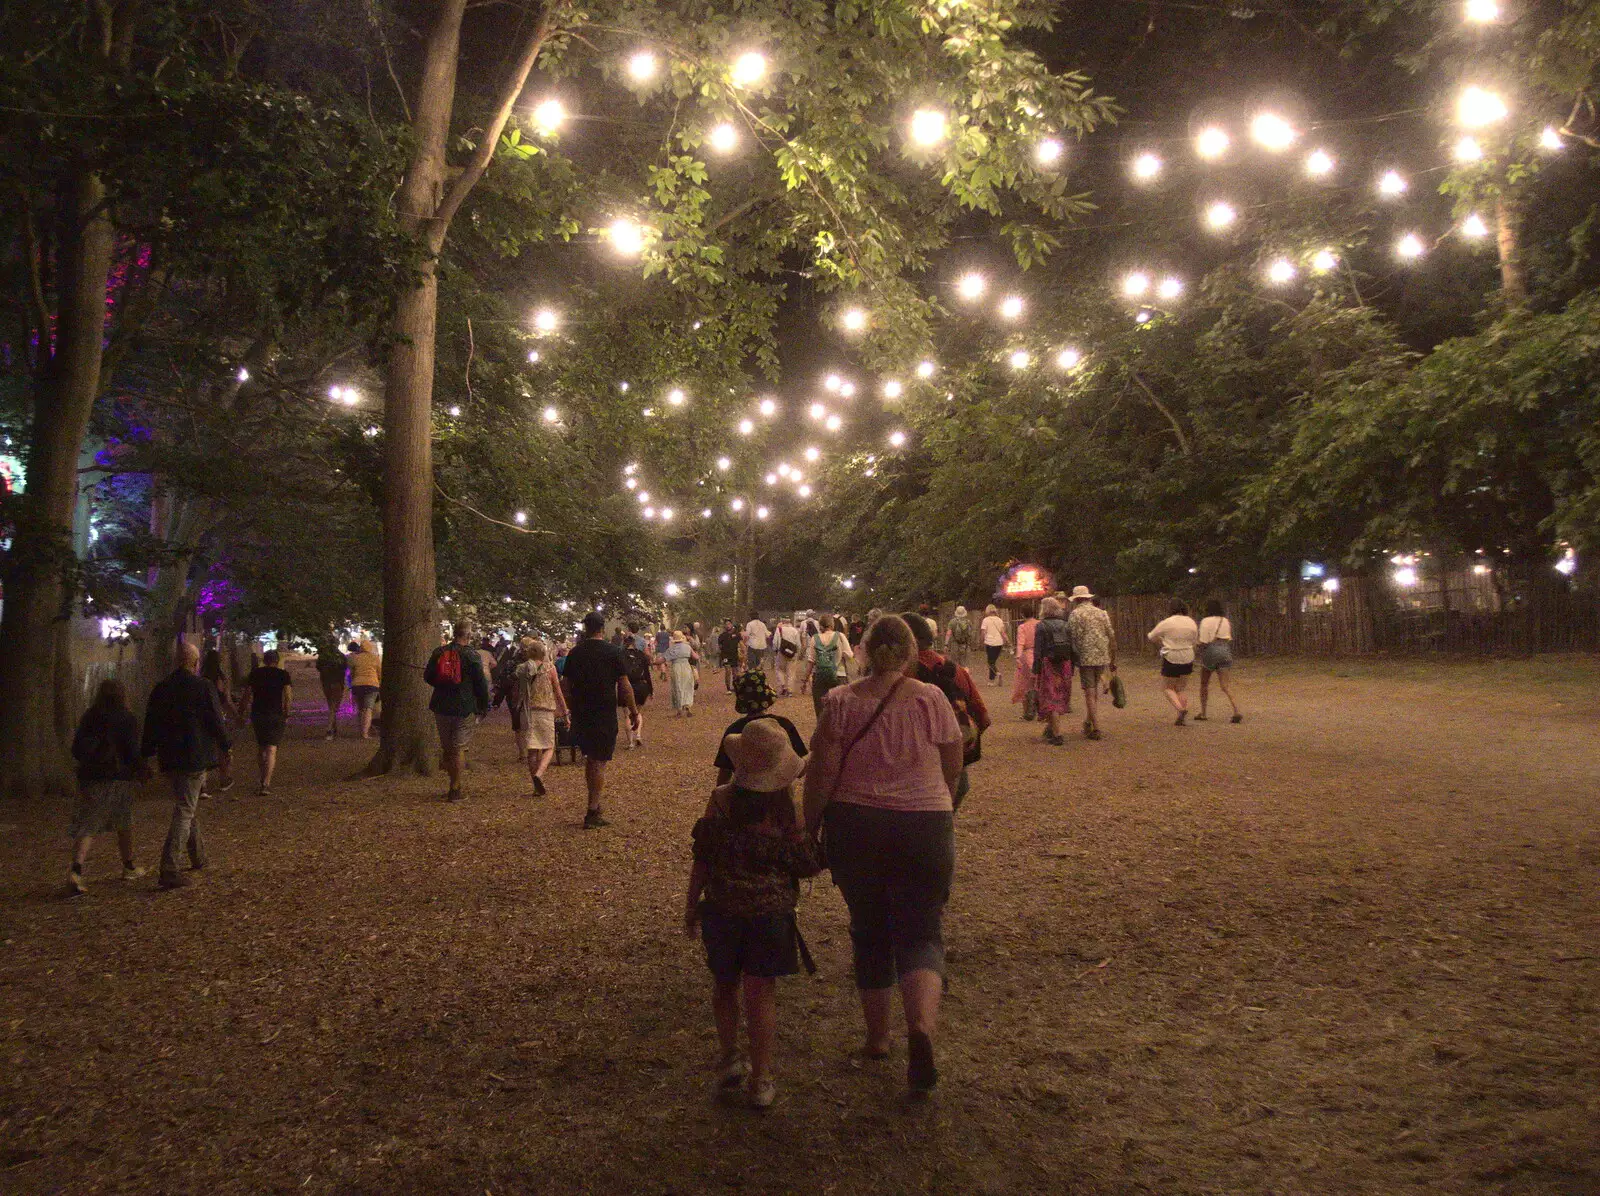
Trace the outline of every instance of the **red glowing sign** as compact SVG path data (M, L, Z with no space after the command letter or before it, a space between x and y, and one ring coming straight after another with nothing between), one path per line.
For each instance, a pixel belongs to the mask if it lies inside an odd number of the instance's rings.
M1006 599L1034 599L1043 597L1053 592L1054 585L1051 573L1039 566L1021 563L1012 566L1002 577L996 595Z

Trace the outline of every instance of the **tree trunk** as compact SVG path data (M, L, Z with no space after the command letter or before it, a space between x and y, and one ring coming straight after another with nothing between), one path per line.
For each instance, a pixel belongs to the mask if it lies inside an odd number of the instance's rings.
M1503 196L1497 202L1497 239L1503 299L1507 304L1519 306L1526 302L1528 289L1526 268L1520 252L1520 204Z
M72 790L72 777L57 714L76 705L57 701L57 678L69 672L56 657L69 639L57 631L71 615L67 573L72 557L73 518L79 494L79 457L94 403L100 391L107 281L114 255L114 236L101 180L85 170L69 181L60 250L61 276L54 348L37 389L27 466L27 480L5 583L4 621L0 621L0 744L0 793L30 797ZM51 330L40 329L42 354Z

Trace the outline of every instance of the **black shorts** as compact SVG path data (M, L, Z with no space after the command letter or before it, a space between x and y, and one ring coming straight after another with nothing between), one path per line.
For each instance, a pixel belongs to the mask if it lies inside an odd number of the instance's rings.
M1181 663L1175 663L1163 660L1161 668L1162 676L1172 678L1183 677L1191 675L1194 667L1193 662Z
M617 724L613 722L608 725L574 723L572 730L572 744L588 758L607 763L613 759L619 731Z
M281 742L286 729L286 719L282 717L271 717L267 718L253 717L251 721L253 731L258 747L277 747Z
M794 916L786 911L748 917L725 914L707 908L701 915L701 932L709 969L718 981L732 984L742 975L761 978L772 978L796 974L799 969Z

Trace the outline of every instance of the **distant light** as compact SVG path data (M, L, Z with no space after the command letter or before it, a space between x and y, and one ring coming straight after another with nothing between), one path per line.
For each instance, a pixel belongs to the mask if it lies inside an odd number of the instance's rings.
M1184 283L1175 276L1162 279L1157 289L1158 298L1169 301L1178 298L1184 290Z
M916 373L919 378L928 379L932 377L936 370L936 364L931 360L923 360L916 368Z
M837 432L842 428L843 422L841 417L837 414L833 414L828 416L824 422L825 429L830 432Z
M533 122L538 131L547 135L556 132L567 119L567 113L561 101L555 98L550 98L540 102L533 110Z
M640 491L637 495L637 500L641 505L650 503L650 494L646 491Z
M553 332L559 324L559 317L553 309L543 308L536 312L534 319L534 327L541 333ZM530 361L536 361L537 357L530 353Z
M1469 136L1459 139L1453 148L1453 157L1457 162L1466 163L1481 161L1484 156L1484 151L1480 143L1474 138Z
M626 381L622 381L617 384L618 391L622 393L627 393L630 388L630 383Z
M1075 369L1081 364L1082 358L1081 352L1075 348L1069 347L1060 350L1056 355L1055 362L1057 368L1069 371Z
M1288 121L1280 115L1270 112L1263 112L1254 117L1251 124L1251 137L1259 145L1270 152L1280 152L1290 147L1298 137L1298 133Z
M1236 209L1229 203L1218 201L1208 206L1205 212L1205 220L1209 227L1215 230L1225 229L1233 224L1237 218Z
M730 508L735 512L740 512L744 510L745 504L743 498L734 498L730 504Z
M1509 111L1503 99L1496 93L1475 85L1463 89L1457 101L1457 122L1467 128L1480 128L1505 119Z
M681 592L680 586L674 582L668 582L664 587L665 596L672 597L678 596Z
M1552 126L1546 126L1541 133L1539 141L1540 147L1546 150L1558 151L1564 149L1564 140L1559 130Z
M957 294L963 300L970 302L981 298L987 288L987 281L982 274L975 272L968 272L960 277L957 283Z
M719 471L726 472L731 468L731 459L723 455L716 460L716 467Z
M241 366L237 372L236 378L239 383L247 383L250 379L250 373L246 367Z
M560 418L560 412L555 406L546 406L543 411L543 418L545 422L550 423L558 422Z
M632 490L636 489L638 485L637 479L631 476L624 479L624 484L627 489Z
M519 525L525 525L529 519L526 512L520 509L514 513L513 518L514 522Z
M766 520L770 514L770 510L765 506L758 506L755 512L757 519Z
M1336 165L1335 160L1326 150L1319 148L1311 153L1306 159L1305 168L1307 175L1314 177L1324 177L1332 173Z
M1397 171L1389 170L1382 175L1378 184L1378 191L1382 196L1392 197L1404 194L1408 188L1407 180Z
M1568 549L1563 557L1554 565L1554 569L1565 576L1570 576L1576 571L1577 565L1576 557L1572 550Z
M768 71L768 61L764 54L754 51L748 51L739 55L732 65L730 78L735 85L743 87L753 86L762 81Z
M1034 155L1036 163L1042 166L1052 166L1059 162L1063 155L1065 148L1063 143L1058 138L1044 138L1036 145Z
M895 448L899 448L904 446L907 439L906 435L903 431L897 430L890 433L888 437L888 443Z
M633 53L628 59L627 68L629 76L636 82L646 82L655 77L659 68L659 61L656 55L648 50L640 50Z
M1017 349L1010 354L1008 360L1012 369L1019 371L1027 369L1031 364L1032 360L1031 355L1027 349Z
M1473 23L1491 23L1497 21L1500 15L1500 8L1498 0L1466 0L1464 7L1464 16L1467 21Z
M738 430L741 435L748 436L753 434L755 426L753 421L747 418L740 421L738 425Z
M673 509L669 507L664 507L659 512L660 518L664 521L671 521L674 515Z
M1002 317L1011 320L1019 319L1023 313L1025 306L1024 300L1019 296L1012 295L1005 298L1001 304L999 310Z
M812 487L808 484L803 484L798 487L796 492L799 497L803 499L811 496L813 492Z
M1139 297L1145 295L1150 289L1151 281L1147 273L1139 271L1134 271L1125 276L1122 282L1122 290L1124 295L1130 297Z
M1271 262L1266 272L1268 281L1277 285L1287 284L1295 278L1297 272L1293 263L1286 258L1280 258Z
M449 409L449 415L452 417L460 417L462 410L459 405L452 405Z
M821 402L813 402L808 409L808 413L811 419L818 421L823 420L827 415L827 409Z
M1481 238L1488 234L1488 227L1482 216L1475 213L1469 215L1462 223L1460 231L1463 236L1473 239Z
M1395 570L1392 576L1396 584L1402 587L1410 587L1417 584L1418 577L1415 569L1411 567L1403 567Z
M609 226L608 235L612 248L618 253L625 256L635 256L642 252L644 241L644 230L638 222L625 218L618 218Z
M858 307L852 307L844 311L841 318L841 323L844 330L848 332L860 332L866 328L868 320L866 311Z
M772 486L777 485L778 477L775 473L769 472L764 476L764 481L767 486Z
M541 360L541 353L536 349L529 351L528 356L529 363L536 364Z
M731 581L731 575L726 573L720 574L720 581L724 584L729 584Z
M897 399L903 394L903 386L901 382L896 379L891 378L884 381L881 388L882 395L888 399Z
M1330 577L1323 580L1321 584L1323 590L1330 594L1338 592L1340 587L1340 580L1336 577Z
M846 381L841 384L839 392L842 397L847 399L853 397L857 391L854 382Z
M1141 310L1136 314L1135 319L1136 323L1140 325L1147 324L1152 318L1152 313L1147 310Z
M1133 161L1131 168L1134 177L1140 181L1150 181L1156 178L1161 172L1163 165L1161 158L1155 154L1150 152L1140 153Z
M1318 273L1327 273L1336 268L1339 260L1336 254L1330 249L1323 249L1316 252L1311 260L1312 269Z
M761 401L758 407L759 412L763 417L770 418L776 415L778 410L778 404L773 398L766 398Z
M713 515L713 511L709 508L704 508L701 512L701 517L704 519L710 519Z
M687 401L687 394L680 388L672 388L667 395L667 400L670 405L675 406L683 406Z
M1411 260L1421 257L1425 252L1425 245L1421 238L1415 233L1407 233L1396 242L1395 251L1401 258Z
M910 124L910 137L915 144L922 147L933 147L944 141L948 130L948 118L944 112L934 109L918 109L913 114Z
M1195 151L1204 159L1213 160L1223 155L1229 148L1231 140L1226 131L1216 126L1211 126L1202 130L1195 139Z
M721 122L712 128L707 139L707 143L713 151L723 154L730 153L737 148L740 138L737 128L731 122Z
M804 451L804 457L809 462L815 463L820 459L821 451L815 446L808 446Z
M789 477L792 471L792 467L786 462L780 462L776 467L776 472L779 477Z

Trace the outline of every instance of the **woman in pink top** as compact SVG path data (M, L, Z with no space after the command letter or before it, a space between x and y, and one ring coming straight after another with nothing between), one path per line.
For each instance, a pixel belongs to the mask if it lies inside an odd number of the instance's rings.
M1036 716L1037 698L1036 679L1033 667L1035 635L1039 620L1030 612L1017 629L1016 638L1017 667L1013 687L1012 702L1023 706L1024 721L1033 721Z
M912 633L904 620L889 614L874 622L863 641L871 675L827 694L812 745L805 790L808 829L825 825L829 867L850 911L855 974L866 1025L866 1054L873 1059L888 1056L892 991L898 980L908 1031L908 1083L914 1093L927 1093L938 1083L932 1045L943 981L942 914L954 876L953 793L962 769L962 735L949 701L937 687L916 680L917 652Z

